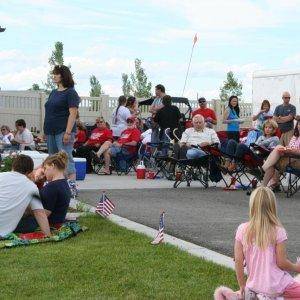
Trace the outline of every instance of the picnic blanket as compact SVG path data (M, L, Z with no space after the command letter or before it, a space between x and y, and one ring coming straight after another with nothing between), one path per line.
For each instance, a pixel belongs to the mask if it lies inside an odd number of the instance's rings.
M87 230L87 227L81 226L78 221L69 221L62 224L61 228L51 228L51 233L52 233L51 237L44 237L43 232L37 231L32 233L24 234L18 234L12 233L5 236L0 239L0 248L12 248L20 246L27 246L40 243L51 242L56 242L64 240L75 236L79 233Z

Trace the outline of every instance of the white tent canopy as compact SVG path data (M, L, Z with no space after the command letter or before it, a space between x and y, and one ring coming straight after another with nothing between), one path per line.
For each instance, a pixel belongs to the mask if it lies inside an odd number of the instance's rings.
M254 115L260 109L261 103L264 99L268 99L271 104L271 109L274 110L277 105L282 104L282 93L286 91L290 92L291 96L291 104L296 105L297 113L300 114L300 70L262 70L260 71L255 71L253 74L252 95L253 111Z

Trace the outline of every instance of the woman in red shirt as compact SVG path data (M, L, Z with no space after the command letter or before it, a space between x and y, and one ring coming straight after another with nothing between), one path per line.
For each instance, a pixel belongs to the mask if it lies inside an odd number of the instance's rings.
M109 142L105 142L100 148L97 154L98 160L103 153L105 164L105 173L106 175L110 174L110 169L111 157L115 157L121 153L127 156L134 156L137 150L137 145L140 140L141 136L140 131L136 127L135 118L132 116L127 118L127 129L124 130L118 140L113 143ZM123 170L122 166L126 165L126 161L118 163Z
M96 122L96 128L92 130L91 134L87 141L81 146L77 148L74 154L75 157L82 157L86 158L87 162L87 173L92 173L93 169L92 168L91 162L92 160L91 155L92 151L98 151L101 146L107 142L111 144L113 138L112 136L112 132L111 130L107 128L105 121L103 118L99 118Z

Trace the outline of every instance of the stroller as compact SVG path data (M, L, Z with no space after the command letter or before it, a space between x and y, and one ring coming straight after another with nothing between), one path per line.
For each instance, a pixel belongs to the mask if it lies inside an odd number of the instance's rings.
M192 112L192 108L187 98L179 97L172 97L172 104L176 106L179 108L181 112L181 116L179 130L180 134L187 128L191 126ZM147 107L151 106L154 100L153 98L149 98L151 99L144 100L140 102L139 101L139 106L142 112L146 112L149 108ZM146 128L150 128L151 124L151 117L144 119L144 123L146 127Z

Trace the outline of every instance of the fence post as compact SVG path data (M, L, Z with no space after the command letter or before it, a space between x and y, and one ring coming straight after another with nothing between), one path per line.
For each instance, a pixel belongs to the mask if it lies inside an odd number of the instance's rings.
M213 110L214 110L217 117L217 122L216 131L219 131L223 126L223 116L222 112L221 101L216 99L213 99L212 102L213 106Z
M43 128L45 113L45 104L47 95L45 93L41 92L40 94L39 92L39 98L40 108L39 106L40 112L40 125L39 123L40 132L43 133Z
M109 122L110 120L110 116L111 118L110 114L109 103L109 96L107 95L101 95L101 111L100 109L101 114L105 121Z

